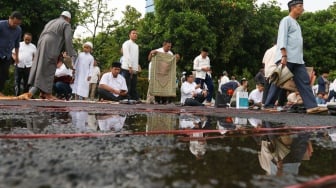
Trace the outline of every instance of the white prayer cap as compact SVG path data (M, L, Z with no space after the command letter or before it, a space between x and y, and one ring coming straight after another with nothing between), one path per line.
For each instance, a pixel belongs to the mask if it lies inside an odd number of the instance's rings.
M67 17L71 19L71 13L68 11L64 11L60 14L63 16Z
M90 42L86 42L83 44L83 48L85 46L89 46L92 50L93 48L93 44Z

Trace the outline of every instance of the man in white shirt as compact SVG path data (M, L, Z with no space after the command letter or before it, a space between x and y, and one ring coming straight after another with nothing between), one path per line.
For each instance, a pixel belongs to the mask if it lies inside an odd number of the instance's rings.
M72 92L72 88L71 88L70 84L72 84L74 79L73 78L73 70L69 68L68 69L64 63L64 59L63 55L60 55L56 66L57 68L55 74L55 76L53 88L55 92L57 98L61 99L70 100Z
M262 83L258 83L257 86L257 88L253 90L250 94L248 98L249 102L252 106L256 106L260 107L262 106L262 102L264 86Z
M30 33L25 33L23 39L24 41L20 42L19 54L17 63L15 65L15 73L14 71L15 77L15 96L19 96L21 93L21 82L23 79L23 91L22 93L28 92L29 88L28 87L28 81L29 75L33 60L35 56L36 52L36 47L35 45L31 43L32 39L32 34ZM13 55L11 56L15 59L16 55L15 54L15 50L12 51Z
M167 54L174 55L172 51L171 52L172 42L165 40L162 45L162 47L155 50L151 50L151 51L148 56L148 61L150 61L149 66L149 73L148 77L150 82L151 71L152 67L152 63L151 61L153 56L155 56L159 51L159 53L163 53ZM154 96L155 98L155 102L161 104L171 103L171 97Z
M116 101L122 100L128 98L127 94L128 90L125 78L119 74L121 69L121 63L117 62L113 62L111 68L111 72L105 73L102 77L99 83L98 89L99 99L105 100Z
M210 64L210 60L208 56L208 50L207 48L203 48L201 51L201 54L195 58L193 64L193 68L196 72L196 79L195 81L196 83L201 85L201 89L205 89L204 83L206 84L208 91L209 92L206 99L207 105L211 105L211 103L214 87L210 72L211 71Z
M185 76L186 76L186 81L182 84L181 89L181 104L185 106L204 106L204 104L202 104L204 101L207 95L207 91L200 88L201 86L200 84L196 84L194 81L194 77L192 73L193 72L187 72Z
M92 76L90 80L90 99L93 100L94 100L96 92L97 84L99 80L101 72L100 74L100 68L99 68L97 60L94 60L94 66L92 72Z
M137 84L137 73L139 70L139 47L135 42L137 39L137 32L135 29L131 29L129 33L129 40L125 41L122 46L122 52L123 56L121 69L121 74L126 80L127 86L129 90L130 99L139 101L139 97L138 94L136 90Z
M221 88L222 85L230 81L230 79L229 79L227 71L223 71L223 77L222 75L219 81L218 87L218 91L221 93L222 93Z

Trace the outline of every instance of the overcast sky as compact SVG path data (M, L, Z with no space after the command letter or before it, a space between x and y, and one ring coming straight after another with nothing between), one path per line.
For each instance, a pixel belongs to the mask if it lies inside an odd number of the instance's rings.
M135 7L143 16L145 13L146 0L108 0L110 9L111 8L115 8L117 9L115 13L115 19L118 20L122 18L123 16L122 11L124 11L126 6L129 5ZM333 4L333 2L336 2L336 0L304 0L304 7L306 11L313 12L319 10L327 9L329 6ZM280 6L283 10L287 10L287 4L289 0L278 0L278 2ZM82 34L83 36L83 28L80 27L79 26L75 32L75 37L81 37ZM267 2L270 0L258 0L258 4Z

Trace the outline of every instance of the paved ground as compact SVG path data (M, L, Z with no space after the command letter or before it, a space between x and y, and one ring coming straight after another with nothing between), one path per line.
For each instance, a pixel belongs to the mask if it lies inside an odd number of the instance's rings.
M230 158L230 148L236 148L226 143L233 139L219 139L217 144L208 144L209 156L204 161L195 159L189 152L189 147L187 143L177 143L174 137L165 135L158 136L133 136L61 139L0 139L0 187L56 187L73 188L100 187L104 188L125 187L251 187L282 187L313 179L313 177L291 176L280 179L272 177L258 176L253 175L265 173L254 169L246 170L249 166L236 168L237 174L233 174L228 169L244 164L240 162L232 166L231 159L253 155L251 163L258 166L256 154L257 150L244 150L241 146L241 154ZM162 112L175 114L187 112L197 115L205 115L225 117L238 117L247 118L252 117L268 121L284 123L290 126L335 125L335 116L325 115L292 114L284 112L268 112L257 110L243 110L207 107L184 107L172 105L150 105L146 104L126 105L105 103L79 102L73 101L69 102L37 100L0 100L0 107L1 120L15 116L33 115L37 116L44 112L67 112L83 110L92 113L113 113L117 112L121 114ZM52 129L48 129L48 133L61 131L69 132L73 130L62 130L67 127L56 126ZM214 166L210 166L210 159L216 162ZM236 144L242 140L238 139L232 142ZM226 168L216 168L221 165Z

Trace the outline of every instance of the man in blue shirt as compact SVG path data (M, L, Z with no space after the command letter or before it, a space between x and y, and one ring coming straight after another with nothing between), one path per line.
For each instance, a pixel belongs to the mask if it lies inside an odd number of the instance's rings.
M6 81L9 77L9 70L12 54L12 50L15 49L15 62L18 63L19 47L19 46L22 30L20 26L22 22L22 14L19 12L15 11L10 15L8 20L0 20L0 96L3 96L3 91L5 84Z
M302 34L300 26L297 21L298 17L302 14L304 10L303 5L303 0L292 0L288 2L289 11L289 15L283 18L280 23L278 32L277 45L275 60L276 63L280 63L284 66L287 66L289 70L293 73L294 77L293 78L297 88L299 92L302 97L304 105L308 114L311 114L325 112L329 109L326 108L318 107L313 93L310 84L310 78L307 72L303 58L303 41ZM277 88L274 84L271 86L272 92L278 93L279 88ZM268 94L271 95L271 92ZM265 100L268 101L268 98Z

